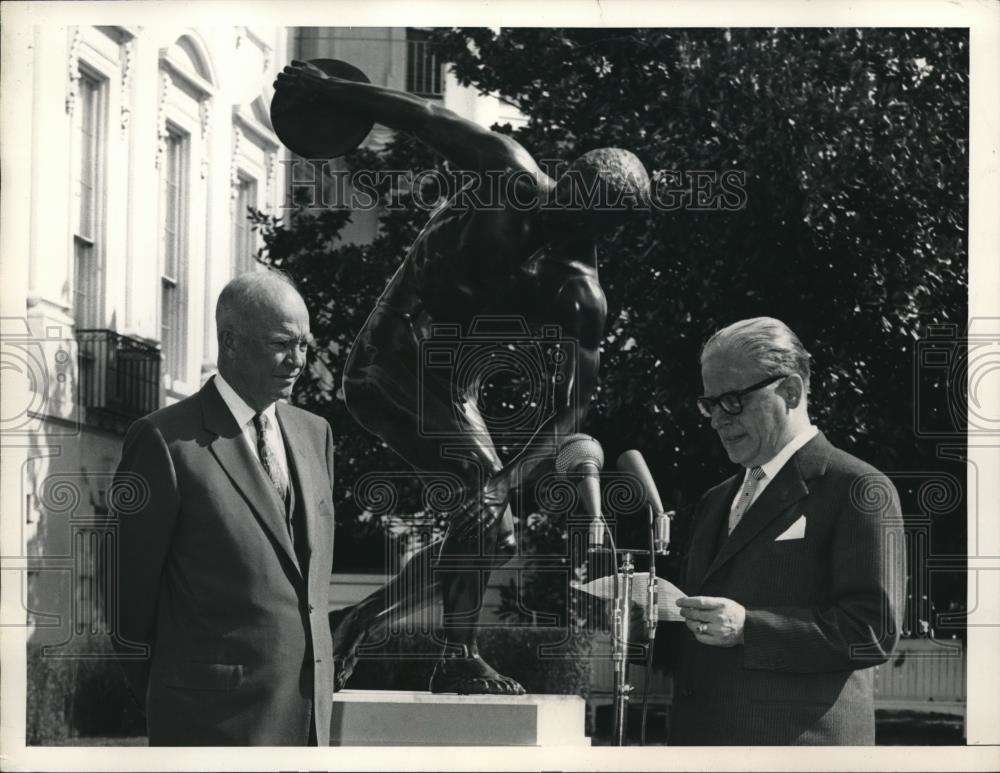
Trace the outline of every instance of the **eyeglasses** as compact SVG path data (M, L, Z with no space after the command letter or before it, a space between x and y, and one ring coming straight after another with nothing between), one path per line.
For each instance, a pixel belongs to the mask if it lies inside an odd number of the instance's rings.
M742 397L784 378L791 374L781 374L754 384L743 389L725 393L716 397L700 396L696 400L699 411L704 417L711 418L713 407L718 406L726 413L730 415L739 415L743 409Z

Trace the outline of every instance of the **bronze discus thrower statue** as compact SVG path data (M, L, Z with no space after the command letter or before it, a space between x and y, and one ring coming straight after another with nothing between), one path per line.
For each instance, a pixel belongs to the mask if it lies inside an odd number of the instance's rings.
M418 471L427 474L448 472L463 482L462 505L448 515L444 540L422 549L387 585L356 605L332 614L337 690L343 687L356 662L358 645L395 615L407 615L431 602L439 592L443 601L445 646L429 683L432 692L524 694L521 684L497 672L480 657L477 646L478 613L489 572L506 562L516 549L510 500L515 492L551 469L560 438L575 431L585 414L597 382L600 344L605 328L606 300L598 279L595 237L623 223L629 211L646 205L650 180L641 162L629 151L612 148L592 150L574 161L558 181L548 176L519 142L467 120L440 105L405 92L331 76L309 63L294 61L276 78L277 91L322 101L416 137L443 156L454 169L468 170L492 190L470 191L491 206L472 206L455 196L435 210L383 292L351 349L344 376L344 395L349 412ZM477 314L518 317L532 324L560 325L562 336L575 342L550 373L556 405L507 465L501 462L477 403L477 384L458 389L454 383L421 370L420 347L438 323L470 324ZM498 179L517 182L513 186L496 185ZM435 571L422 571L431 560Z

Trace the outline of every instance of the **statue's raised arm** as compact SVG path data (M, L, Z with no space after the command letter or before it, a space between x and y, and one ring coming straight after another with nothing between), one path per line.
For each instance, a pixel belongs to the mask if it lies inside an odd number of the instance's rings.
M440 154L457 168L475 171L523 169L537 176L542 188L548 188L552 182L520 143L510 137L487 129L434 102L410 93L382 86L348 80L328 74L313 64L294 60L276 77L275 89L298 92L302 98L324 100L396 130L410 133Z

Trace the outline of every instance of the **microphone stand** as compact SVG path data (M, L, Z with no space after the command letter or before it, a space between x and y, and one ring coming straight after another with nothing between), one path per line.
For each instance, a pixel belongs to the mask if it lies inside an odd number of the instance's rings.
M647 602L647 629L650 651L652 648L658 621L658 586L656 573L655 558L657 554L656 515L652 504L647 505L649 517L649 568Z
M649 699L649 685L652 666L653 653L659 612L658 605L658 587L655 560L657 544L656 513L651 502L647 507L649 519L649 573L647 591L647 635L648 639L643 690L641 729L640 745L646 746L646 738L647 714Z
M613 617L612 626L612 658L614 670L614 711L612 745L623 747L626 743L629 700L634 689L628 679L631 609L636 555L648 552L643 550L619 550L602 514L598 513L592 519L589 529L587 553L595 559L605 552L603 545L605 535L610 543L612 582ZM655 562L656 554L665 554L668 537L659 535L658 514L652 503L648 503L649 529L649 579L647 589L647 628L648 638L642 724L642 744L645 745L646 713L648 702L648 686L658 614L658 587Z
M646 552L633 550L618 550L609 529L604 529L610 545L612 580L612 600L613 606L612 629L612 658L614 673L614 709L612 746L624 746L626 742L628 705L634 688L628 681L628 656L631 600L635 565L634 560L635 554ZM592 545L588 549L588 553L595 557L607 552L603 547Z
M647 552L642 550L617 549L609 530L608 532L613 560L613 597L614 611L612 635L612 659L614 666L614 722L612 738L612 746L626 746L628 709L631 696L635 688L629 682L628 668L629 664L628 653L630 641L630 614L636 556ZM656 627L658 589L656 583L654 559L656 546L655 529L650 528L650 583L648 587L647 604L654 605L648 610L649 630L649 639L646 676L647 686ZM651 504L649 508L651 527L655 526L655 515ZM643 744L645 732L645 715L643 721ZM644 713L647 705L644 698Z
M613 746L625 746L628 707L630 695L634 688L628 682L628 656L630 609L634 568L633 551L623 550L620 555L622 563L621 570L622 579L617 588L614 600L615 607L613 637L614 691L615 698L614 714Z

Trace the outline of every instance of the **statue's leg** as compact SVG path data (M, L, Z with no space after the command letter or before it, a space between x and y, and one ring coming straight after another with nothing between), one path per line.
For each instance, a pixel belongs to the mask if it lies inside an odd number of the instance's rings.
M443 630L446 638L442 658L435 670L431 687L435 692L523 694L523 688L514 680L499 674L479 657L477 642L479 612L482 604L482 592L488 581L491 569L506 562L516 550L511 513L508 507L498 523L485 531L484 537L493 541L492 551L475 541L452 538L430 544L414 554L395 577L356 605L331 613L330 622L334 640L336 691L343 688L356 663L360 644L377 642L391 630L392 624L420 611L436 598L442 598L444 609Z
M416 469L430 476L444 472L455 478L460 511L465 511L488 475L500 468L500 462L477 413L457 410L448 385L426 381L418 386L415 368L416 351L399 351L411 340L406 329L395 316L375 311L353 349L345 370L344 391L349 411L360 424L381 438ZM417 552L394 579L359 603L329 615L334 644L335 690L343 688L356 662L358 646L382 630L440 598L442 576L434 567L441 547L440 541ZM452 446L453 453L442 456L442 445ZM417 404L418 391L422 392L422 400ZM479 519L479 511L474 509L473 516Z
M335 668L335 692L343 688L355 667L358 657L358 648L364 643L375 644L381 641L391 632L393 625L422 610L440 596L440 585L434 569L443 541L439 540L414 553L395 577L357 604L330 613L329 620L332 633Z
M498 672L480 657L477 641L483 594L493 569L505 563L515 551L512 518L509 507L505 504L502 518L489 517L490 511L501 506L499 502L485 499L480 504L482 514L494 522L483 527L483 541L471 542L464 538L449 538L453 532L446 536L439 561L439 573L443 596L445 648L431 678L430 690L437 693L452 692L463 694L495 694L522 695L525 691L517 681Z
M509 560L516 549L507 481L494 476L502 467L491 442L489 448L493 474L476 496L469 498L465 509L452 514L438 563L444 613L443 622L445 648L432 676L430 686L432 692L454 692L464 694L524 694L524 689L517 681L499 673L480 657L477 641L483 596L492 571ZM476 405L466 404L462 409L474 426L486 429Z

